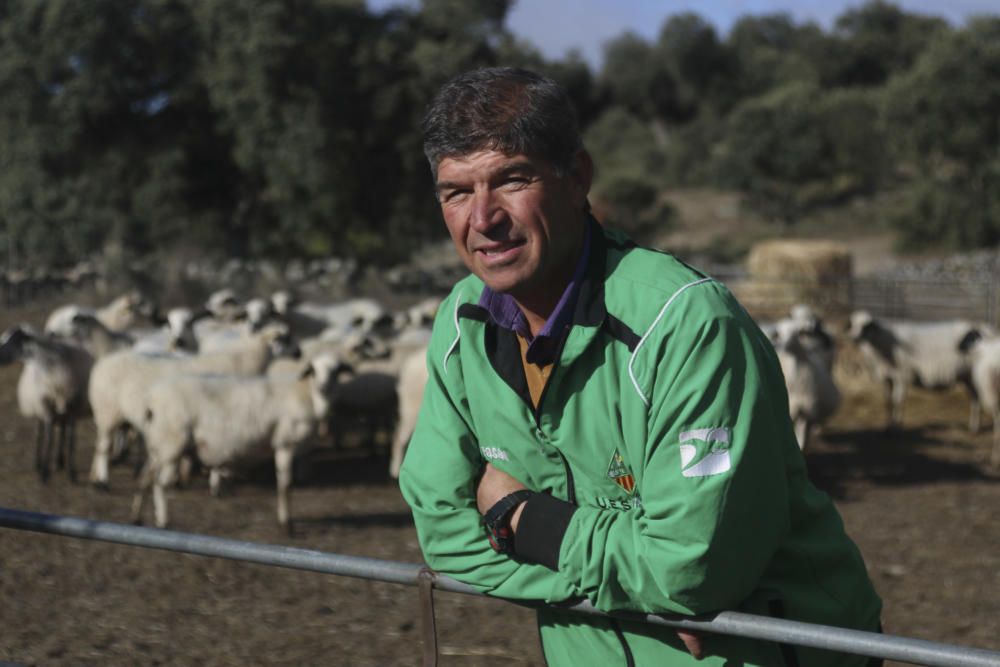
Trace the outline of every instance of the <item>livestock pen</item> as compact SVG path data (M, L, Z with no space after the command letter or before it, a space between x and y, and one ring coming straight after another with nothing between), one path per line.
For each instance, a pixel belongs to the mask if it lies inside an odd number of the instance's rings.
M35 533L0 530L0 660L29 665L304 665L319 664L388 665L420 663L421 641L416 596L401 596L397 586L344 577L319 577L313 573ZM990 435L967 433L967 400L960 390L938 394L916 390L902 430L883 432L884 410L877 388L861 374L843 385L844 405L818 435L806 458L811 478L835 500L849 532L864 553L873 581L886 604L883 618L887 634L1000 650L1000 528L993 509L1000 503L1000 477L988 468ZM273 514L274 472L263 471L240 482L225 498L209 499L206 480L196 478L190 487L169 492L178 530L258 543L273 543L410 564L421 559L411 518L383 459L349 451L325 453L308 461L296 485L295 536L289 537L276 527ZM111 468L111 493L99 492L58 475L41 485L31 466L33 425L18 415L13 396L19 367L0 367L0 506L125 523L135 483L127 467ZM440 595L436 601L439 651L443 665L543 665L532 610L477 596ZM0 324L44 320L46 303L0 312ZM81 424L78 460L84 465L93 454L93 424ZM837 358L851 366L849 347Z

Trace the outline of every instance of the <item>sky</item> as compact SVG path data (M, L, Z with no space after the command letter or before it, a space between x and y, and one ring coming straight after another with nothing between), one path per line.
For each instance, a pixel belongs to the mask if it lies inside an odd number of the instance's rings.
M690 1L669 0L517 0L508 17L507 26L516 35L534 45L549 59L561 59L574 47L595 70L600 65L603 43L629 30L649 40L655 39L665 19L681 12L692 11L714 24L723 36L738 18L748 14L788 13L798 23L812 21L829 30L835 19L845 11L863 4L861 0L711 0ZM894 0L894 4L909 12L944 17L956 25L962 25L969 16L1000 13L1000 2L993 0ZM368 0L370 8L380 9L393 4L417 4L415 0Z

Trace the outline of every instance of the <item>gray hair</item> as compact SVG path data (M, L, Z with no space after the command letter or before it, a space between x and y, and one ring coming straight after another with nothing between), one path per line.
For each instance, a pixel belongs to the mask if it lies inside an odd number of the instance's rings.
M495 150L507 154L523 154L543 158L560 174L567 172L582 145L576 114L565 90L554 81L532 71L509 67L495 67L474 70L460 74L443 85L430 104L423 123L425 153L436 179L437 168L443 158L464 156L482 150Z

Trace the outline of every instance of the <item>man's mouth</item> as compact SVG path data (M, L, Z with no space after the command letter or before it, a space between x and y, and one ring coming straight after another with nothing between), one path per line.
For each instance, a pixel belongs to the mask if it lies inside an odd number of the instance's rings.
M488 245L477 248L477 252L489 259L498 259L502 258L525 245L525 240L517 240L499 243L492 243Z

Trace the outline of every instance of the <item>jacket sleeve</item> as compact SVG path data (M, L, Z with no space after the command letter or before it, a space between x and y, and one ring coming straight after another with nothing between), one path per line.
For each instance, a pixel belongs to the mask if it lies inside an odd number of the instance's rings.
M476 503L476 483L484 463L475 435L470 425L469 411L461 380L461 357L453 353L443 362L450 349L448 341L436 331L428 356L428 380L416 428L409 445L400 473L400 488L413 513L420 545L427 564L434 570L474 586L482 592L509 599L554 602L573 597L574 593L566 579L541 565L520 563L494 551L490 546L482 525Z
M654 333L636 353L635 398L647 404L648 437L641 475L636 475L643 505L638 512L613 512L590 506L580 507L570 519L560 547L558 573L580 588L596 607L606 611L618 609L695 614L733 608L750 595L789 527L787 465L802 465L788 416L786 391L775 356L750 319L723 288L716 286L688 292L664 318L662 334Z

